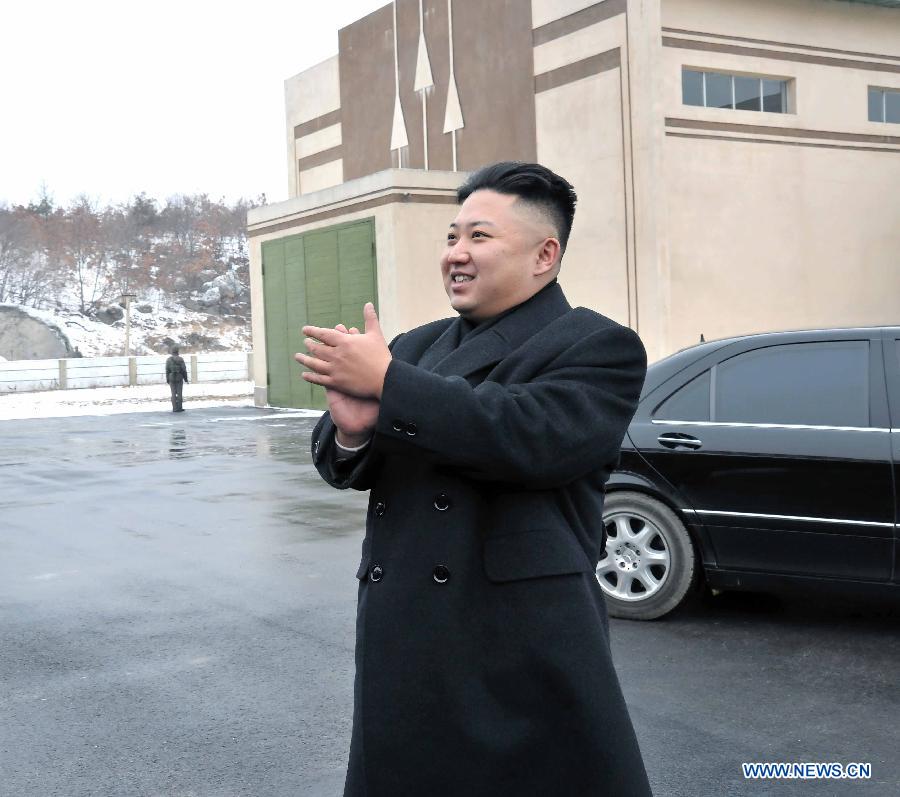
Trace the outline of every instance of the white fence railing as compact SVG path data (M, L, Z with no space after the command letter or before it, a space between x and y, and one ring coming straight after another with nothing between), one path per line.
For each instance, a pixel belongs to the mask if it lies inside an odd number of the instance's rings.
M138 385L165 383L165 355L128 357L80 358L0 362L0 393L27 392L61 389ZM190 382L213 382L252 379L252 352L219 352L215 353L185 355Z

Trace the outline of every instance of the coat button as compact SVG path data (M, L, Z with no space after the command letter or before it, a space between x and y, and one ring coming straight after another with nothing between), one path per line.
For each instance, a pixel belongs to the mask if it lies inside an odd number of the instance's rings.
M445 493L440 493L435 497L434 502L434 507L439 511L446 511L450 506L450 501L449 496Z
M405 430L407 435L411 436L415 436L417 432L417 427L415 423L408 423Z
M433 577L435 582L441 584L445 583L449 580L450 572L448 568L442 565L437 565L433 571Z
M382 566L376 565L371 568L370 575L370 579L372 582L376 582L380 581L383 577L383 571Z
M395 432L401 433L407 430L407 425L401 420L398 419L393 421L392 427Z
M376 516L380 517L384 515L386 510L386 506L384 502L379 501L375 504L374 508L374 512Z

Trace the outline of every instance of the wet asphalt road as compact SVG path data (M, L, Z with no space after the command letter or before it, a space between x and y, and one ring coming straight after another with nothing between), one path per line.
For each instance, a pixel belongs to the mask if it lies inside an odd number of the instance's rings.
M366 495L329 489L312 468L307 445L315 420L267 410L229 408L167 413L0 422L0 797L101 797L122 795L196 797L330 797L341 792L350 731L356 579ZM612 621L613 651L656 795L685 797L742 795L899 795L898 722L900 715L900 614L896 609L797 599L781 601L744 595L722 596L666 621L647 624ZM871 781L745 782L740 773L741 761L871 762Z

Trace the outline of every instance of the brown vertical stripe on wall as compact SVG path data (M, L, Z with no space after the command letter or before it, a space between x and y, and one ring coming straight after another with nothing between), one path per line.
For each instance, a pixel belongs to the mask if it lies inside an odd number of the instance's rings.
M534 92L538 93L565 85L577 80L621 67L620 48L615 48L576 62L535 76L534 81Z
M392 6L388 5L340 30L339 35L339 66L342 121L342 144L344 148L343 172L345 181L371 174L391 167L390 142L393 112L394 78Z
M333 125L341 122L341 109L333 111L305 122L294 127L294 138L297 139Z
M605 0L582 10L534 29L533 34L533 44L537 46L569 34L581 29L626 12L627 0Z
M419 32L419 0L396 0L397 8L398 39L400 83L400 94L406 125L409 146L404 158L404 167L424 169L424 156L421 99L419 94L413 90L417 60ZM429 56L435 47L429 46Z
M452 170L452 135L442 133L443 129L449 78L449 44L448 33L447 0L425 0L425 30L432 73L435 87L428 91L428 118L429 170ZM456 17L456 26L466 22Z
M499 160L535 161L537 156L533 75L534 71L531 14L531 0L454 0L455 67L465 128L457 133L459 170L471 170Z
M457 133L459 169L466 170L497 160L513 159L533 161L536 157L531 0L453 0L456 75L465 127ZM394 106L393 11L389 5L339 31L339 58L345 181L392 167L390 143ZM446 0L425 0L425 34L435 87L427 90L429 169L452 169L452 135L443 133L449 66ZM410 145L404 154L404 167L423 168L424 162L421 94L414 91L419 31L419 0L397 0L400 95Z

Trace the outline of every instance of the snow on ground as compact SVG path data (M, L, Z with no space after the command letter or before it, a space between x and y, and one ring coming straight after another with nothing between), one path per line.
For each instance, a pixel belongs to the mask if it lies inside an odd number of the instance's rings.
M168 385L163 385L62 390L0 395L0 421L49 417L80 416L98 416L123 413L172 411ZM228 382L185 384L183 396L185 410L209 407L253 407L253 383L249 380ZM300 414L312 417L321 415L321 411L290 409L291 414Z
M197 353L211 348L201 343L193 346L186 338L192 334L216 342L215 350L246 351L251 350L250 327L248 322L235 316L225 317L189 310L158 291L149 291L131 303L131 320L130 343L132 356L168 353L168 346L161 342L165 338L171 338L187 352ZM58 328L85 357L120 356L125 353L125 319L120 320L110 325L91 319L72 309L42 310L20 305L5 305L14 307L47 324ZM149 312L142 312L138 307L149 308Z

